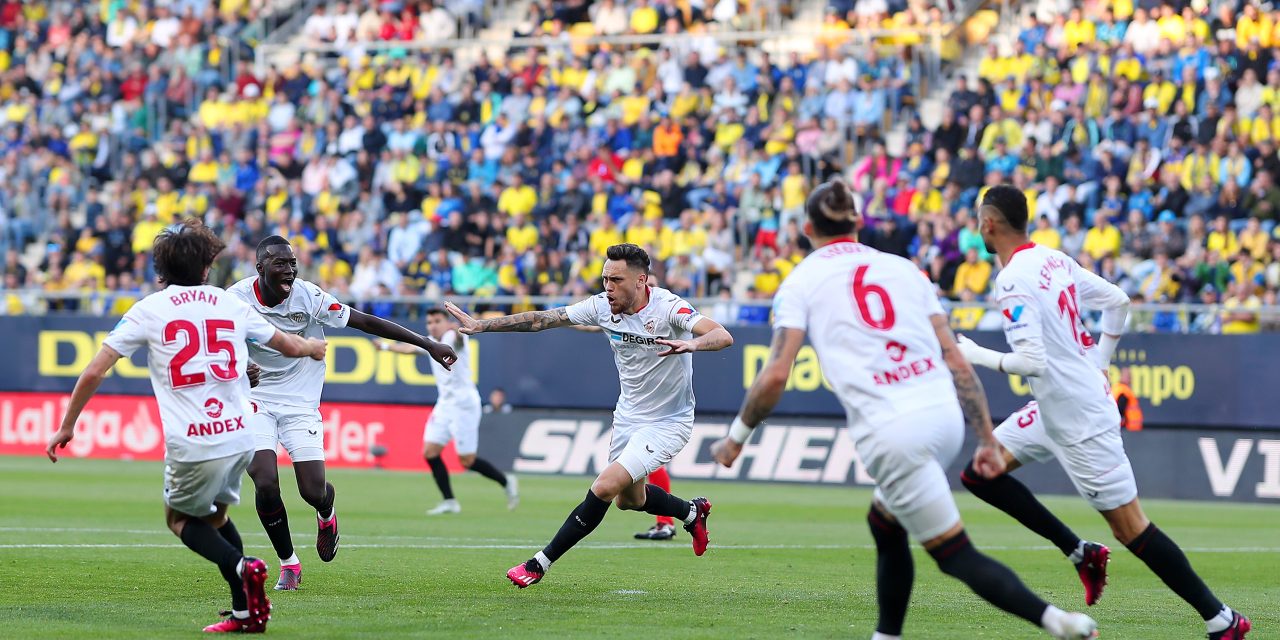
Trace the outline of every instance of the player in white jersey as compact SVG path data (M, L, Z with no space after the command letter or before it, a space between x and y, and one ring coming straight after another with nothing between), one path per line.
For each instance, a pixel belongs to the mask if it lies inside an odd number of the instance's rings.
M324 360L326 343L280 332L220 288L204 285L211 263L225 245L196 219L159 234L153 246L155 269L164 288L140 300L124 315L78 380L59 430L51 437L46 454L56 463L58 450L72 440L79 415L115 363L145 345L153 390L158 402L165 441L165 516L168 527L189 548L218 566L232 593L231 616L203 630L207 632L263 632L271 614L264 588L267 571L264 561L244 555L240 535L227 515L227 506L238 502L241 477L252 456L253 438L246 424L252 411L246 374L247 340L269 345L288 357Z
M487 331L537 331L573 325L600 327L612 348L622 390L615 409L608 467L597 477L582 503L573 510L551 542L528 561L510 569L506 576L521 589L540 581L553 563L601 523L612 501L623 510L638 510L681 519L691 536L695 555L702 556L708 544L706 521L712 505L705 497L686 502L645 481L648 475L673 459L685 446L692 434L694 407L692 354L696 351L715 351L732 346L732 336L717 322L698 313L691 305L671 292L648 284L649 255L633 243L608 247L602 275L604 292L567 307L476 321L449 302L445 308L460 320L462 333L471 335Z
M1003 467L980 381L960 354L932 286L910 261L859 244L854 237L862 221L848 186L837 180L820 185L807 199L805 232L818 248L795 268L775 296L771 354L726 436L711 447L714 457L722 464L731 467L754 428L767 417L783 393L795 359L807 335L817 353L823 372L846 411L849 431L858 454L878 483L868 519L876 545L879 620L873 640L901 639L915 571L907 536L924 545L944 573L959 579L987 601L1042 628L1056 638L1092 638L1097 625L1086 615L1064 612L1037 597L1007 567L977 551L968 539L943 470L959 451L966 422L980 439L973 462L985 476L999 474Z
M452 440L460 463L467 469L473 470L503 487L508 497L508 508L514 510L519 502L517 477L502 472L488 460L477 457L480 420L483 412L480 395L471 371L468 348L470 339L459 331L455 319L441 307L428 310L427 330L432 340L449 345L458 357L451 370L432 360L432 368L438 391L438 398L424 429L424 457L444 500L426 514L433 515L460 513L461 508L453 493L448 470L440 456L445 446ZM379 341L380 348L407 354L422 353L419 349L406 344Z
M1120 436L1119 415L1104 372L1125 325L1130 300L1119 288L1085 269L1063 253L1027 241L1028 208L1024 194L1014 187L996 186L987 191L979 211L980 230L990 252L998 255L1003 266L992 291L1004 317L1004 331L1012 353L997 352L961 337L961 349L970 363L1029 378L1036 401L1004 422L994 433L1003 446L1008 472L1026 463L1057 459L1084 499L1104 516L1115 535L1180 597L1193 606L1205 621L1210 640L1237 640L1251 629L1251 622L1219 601L1198 576L1179 547L1147 518L1139 504L1135 479ZM1103 546L1083 541L1039 503L1026 487L1006 473L994 478L978 477L968 468L961 478L973 493L1054 543L1078 565L1086 585L1086 601L1092 605L1101 594L1109 552ZM1081 321L1081 309L1101 309L1101 339L1096 343Z
M250 393L256 409L250 420L257 450L247 471L254 483L258 515L282 564L276 590L295 590L301 582L301 565L294 549L280 487L276 455L277 447L283 445L292 460L300 496L317 511L317 552L322 561L331 561L337 553L339 540L334 487L325 480L324 426L318 413L326 370L325 363L291 360L262 345L250 345L250 356L260 369L259 382ZM456 358L449 346L434 342L395 323L352 309L310 282L297 279L297 261L290 244L280 236L268 236L257 245L257 275L238 282L227 289L282 332L323 339L325 328L350 327L375 336L414 344L449 366Z

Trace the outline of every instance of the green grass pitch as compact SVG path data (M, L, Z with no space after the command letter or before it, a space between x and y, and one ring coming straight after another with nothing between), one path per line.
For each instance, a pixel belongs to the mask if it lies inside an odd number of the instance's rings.
M508 583L503 572L541 547L588 488L588 478L523 477L520 510L508 512L499 488L474 474L454 478L463 514L428 519L422 513L439 498L427 474L334 470L343 545L334 563L321 563L314 553L315 518L298 497L287 469L282 477L305 577L300 592L270 594L276 607L268 632L276 637L461 638L869 638L875 625L874 556L864 518L870 494L867 490L675 481L677 496L712 498L711 550L695 559L683 532L671 543L632 541L631 534L650 525L648 515L614 510L592 536L561 560L543 582L521 592ZM41 459L0 458L0 638L194 638L230 601L215 568L184 548L162 525L160 464L65 459L55 466ZM1274 507L1152 501L1148 513L1186 550L1196 568L1221 598L1254 618L1253 639L1280 638L1280 509ZM1127 551L1114 545L1111 580L1101 604L1089 611L1100 623L1103 639L1175 640L1204 638L1202 621ZM1040 631L990 607L938 570L927 555L916 549L916 583L905 636L914 639L1041 639ZM1082 608L1082 588L1063 556L998 512L962 493L959 503L975 545L1012 566L1034 590L1063 608ZM1110 541L1104 522L1077 498L1053 497L1046 502L1083 536ZM246 503L231 510L249 552L277 565L253 510L251 483L245 478Z

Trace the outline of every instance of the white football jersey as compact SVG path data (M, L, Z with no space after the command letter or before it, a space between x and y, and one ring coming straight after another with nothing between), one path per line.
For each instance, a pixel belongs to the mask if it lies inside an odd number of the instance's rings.
M470 345L470 338L449 329L438 342L454 347L460 344L455 350L457 359L450 370L434 360L430 359L432 371L435 378L438 391L437 405L456 406L481 406L480 394L472 376L468 349ZM435 340L428 335L429 340Z
M296 334L308 338L324 339L324 327L344 328L350 317L350 308L314 284L300 279L295 280L289 296L275 307L267 307L262 300L256 275L235 283L228 291L246 303L269 323L283 332ZM326 363L308 358L287 358L263 344L250 343L250 356L261 369L259 385L252 390L253 399L269 406L287 406L314 409L319 407L326 371Z
M931 285L912 262L849 240L838 240L820 248L804 259L782 284L774 299L773 327L804 330L817 353L824 376L846 410L851 435L857 442L876 429L910 429L918 425L900 424L899 416L940 405L960 406L951 374L943 358L930 316L944 314Z
M692 354L681 354L665 357L657 356L669 348L655 343L656 339L688 340L692 338L692 329L703 316L690 304L670 291L657 287L649 287L649 303L634 314L612 315L604 292L567 307L569 321L577 325L601 327L613 351L620 382L620 395L614 414L614 426L647 425L658 423L691 424L694 416L693 367Z
M993 292L1001 309L1005 336L1012 349L1021 341L1037 342L1043 345L1046 368L1044 375L1028 379L1042 412L1053 419L1046 421L1046 431L1053 440L1064 445L1073 444L1118 426L1119 415L1109 391L1109 381L1089 353L1095 346L1093 338L1081 322L1081 309L1111 309L1128 303L1128 296L1119 288L1080 266L1069 256L1059 251L1029 243L1015 250L997 277Z
M171 285L142 299L128 310L103 343L127 358L144 345L148 348L148 366L164 429L167 459L179 462L204 461L253 450L255 440L245 421L251 413L248 379L244 372L248 363L247 341L269 342L277 330L224 290L211 286L185 287Z

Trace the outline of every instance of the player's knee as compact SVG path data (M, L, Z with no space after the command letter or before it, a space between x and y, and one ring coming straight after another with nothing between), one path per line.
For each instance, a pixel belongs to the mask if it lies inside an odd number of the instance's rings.
M473 465L476 459L476 455L472 454L473 455L460 455L458 459L461 465L465 468L470 469Z
M257 475L250 474L254 484L256 496L264 498L278 498L281 493L279 478L277 474L273 473L265 473Z
M639 497L632 495L628 492L622 492L615 498L614 503L619 509L626 510L643 510L646 502L642 493Z

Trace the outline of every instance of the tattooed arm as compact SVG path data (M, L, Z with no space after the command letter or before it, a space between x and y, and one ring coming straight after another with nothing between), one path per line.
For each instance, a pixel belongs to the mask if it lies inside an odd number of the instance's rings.
M951 372L965 422L977 435L979 443L974 459L974 468L984 477L993 478L1004 472L1005 465L999 444L994 437L989 408L982 384L973 368L965 358L958 346L945 316L938 314L930 317L937 337L942 349L943 358Z
M567 308L562 307L549 310L528 312L483 320L476 320L452 303L446 302L444 308L458 320L460 334L471 335L486 332L534 332L569 326L573 323L569 320Z

